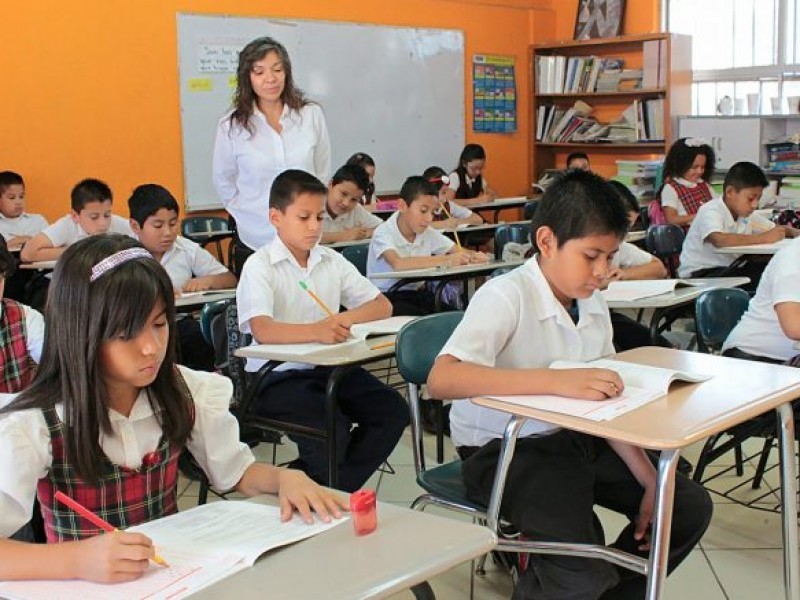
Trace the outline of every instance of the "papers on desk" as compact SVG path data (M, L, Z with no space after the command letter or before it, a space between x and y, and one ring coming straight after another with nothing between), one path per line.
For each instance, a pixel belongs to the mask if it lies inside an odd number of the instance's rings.
M699 286L705 283L701 281L690 281L678 279L662 279L660 280L645 280L615 281L610 283L607 289L603 290L601 293L603 297L607 302L616 301L631 301L650 297L672 292L678 287Z
M159 552L170 565L168 569L154 565L140 578L131 582L116 584L103 584L81 581L18 581L0 582L0 596L11 599L42 600L60 597L87 600L114 598L161 600L178 600L252 565L258 557L269 550L313 536L344 522L346 518L326 524L319 521L309 526L296 517L287 523L281 523L279 507L240 501L223 501L200 506L128 530L147 534L157 545Z
M215 289L202 291L192 292L180 292L177 298L180 299L184 299L197 298L207 296L211 296L223 294L236 294L236 288L227 288L225 289Z
M491 396L501 401L522 406L579 417L594 421L606 421L631 411L667 394L671 383L675 381L700 382L708 380L711 376L607 359L601 359L589 362L555 361L549 368L560 369L600 368L616 371L621 377L625 385L623 393L618 397L600 401L575 399L552 395L510 396Z

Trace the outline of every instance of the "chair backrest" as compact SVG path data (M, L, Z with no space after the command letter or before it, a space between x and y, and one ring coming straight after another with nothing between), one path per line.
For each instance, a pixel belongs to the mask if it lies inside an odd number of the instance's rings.
M181 222L181 234L185 237L189 237L194 233L208 233L216 231L228 231L228 220L221 217L186 217Z
M503 248L507 242L514 242L522 244L530 242L530 225L526 223L520 224L506 224L498 226L495 231L494 240L495 258L499 260L502 256Z
M675 277L677 259L681 252L685 237L683 231L679 226L670 224L664 224L662 225L652 225L648 228L645 240L646 247L649 252L664 262L670 272L670 276Z
M526 203L523 208L523 215L524 219L530 221L533 217L535 213L538 206L538 200L534 200Z
M718 352L726 339L741 318L748 306L750 297L746 291L738 288L709 290L698 297L695 306L695 324L699 350L703 352Z
M344 247L341 254L355 266L362 275L366 276L369 244L361 244Z
M225 310L225 328L227 345L226 349L227 353L228 375L233 382L234 388L232 411L237 415L247 387L249 375L244 368L244 360L235 355L235 351L242 347L250 344L251 336L241 333L238 322L238 307L232 300Z
M639 210L639 220L642 227L645 231L648 229L651 224L650 219L649 210L649 206L642 206Z
M221 300L207 303L201 309L200 320L201 331L206 342L214 348L215 359L214 360L215 368L224 374L228 375L228 363L227 336L225 318L225 312L228 306L235 301L231 300Z

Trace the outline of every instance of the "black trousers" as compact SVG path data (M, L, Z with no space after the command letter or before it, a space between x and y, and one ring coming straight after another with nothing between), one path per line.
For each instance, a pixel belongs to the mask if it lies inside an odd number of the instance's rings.
M761 259L754 255L737 267L716 267L701 269L692 273L690 278L723 277L733 277L742 276L750 278L750 282L740 287L749 292L755 292L768 260Z
M625 515L631 520L611 546L643 557L648 553L636 549L641 542L634 539L634 519L638 512L643 490L626 465L603 439L565 430L541 437L519 439L509 471L500 513L526 536L541 541L605 544L603 528L593 510L595 504ZM513 599L575 600L580 599L642 599L645 594L645 577L602 560L567 556L532 554L529 565L514 590ZM677 474L668 566L670 572L686 557L703 535L711 519L712 503L708 493L703 487ZM463 462L463 476L469 495L476 501L488 503L500 449L498 438L478 449ZM461 454L467 455L471 449L460 449Z
M655 345L651 339L649 328L625 315L615 311L610 311L610 315L613 332L613 342L615 349L619 352L644 346L648 346ZM656 345L663 347L671 348L673 346L663 336L659 335L656 340Z
M346 374L338 389L336 413L338 488L350 492L360 489L367 480L391 454L409 421L409 412L405 399L360 367ZM263 416L317 428L324 429L326 420L325 401L326 386L331 372L330 368L319 367L309 370L295 370L272 373L265 381L258 393L256 412ZM298 445L299 459L292 466L302 469L313 479L322 484L328 484L328 460L324 442L300 436L289 436Z
M207 371L214 371L215 363L214 348L207 342L202 334L199 322L190 315L177 320L178 363L196 370Z

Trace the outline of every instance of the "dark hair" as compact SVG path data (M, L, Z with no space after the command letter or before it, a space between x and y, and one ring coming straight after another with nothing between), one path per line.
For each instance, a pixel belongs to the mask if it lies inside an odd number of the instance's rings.
M351 182L363 193L369 185L369 176L362 166L352 164L345 164L334 173L331 184L334 185L344 182Z
M4 278L6 279L10 277L15 273L17 266L17 262L8 249L7 244L4 238L0 235L0 278Z
M486 160L486 155L484 149L481 145L475 144L467 144L462 151L455 171L459 179L459 186L456 192L455 198L471 198L480 195L483 188L483 181L481 174L473 181L472 187L468 185L466 180L467 176L466 168L466 164L475 160Z
M326 196L327 192L327 188L313 175L305 171L297 169L289 169L278 175L271 186L269 200L269 208L275 208L283 212L295 201L297 195L305 193Z
M163 267L153 258L137 258L117 265L90 283L91 269L102 260L122 250L143 247L130 237L118 234L104 234L88 237L69 246L56 264L45 308L45 331L41 361L35 378L31 385L0 413L30 409L48 409L60 402L64 403L65 450L69 462L81 477L95 484L99 482L104 456L99 443L100 433L110 434L109 393L101 372L100 355L102 344L120 337L133 338L141 332L151 312L160 302L164 304L166 321L169 325L169 336L166 354L154 381L147 389L148 399L167 439L177 445L184 445L190 436L193 424L191 401L179 379L174 360L175 336L175 309L172 282Z
M692 166L697 155L705 155L706 162L702 177L704 181L710 182L714 170L715 162L715 155L713 150L710 145L703 143L696 145L687 145L687 138L680 138L670 147L665 160L663 170L663 176L665 181L669 178L673 178L682 177Z
M72 210L78 213L84 208L87 203L94 202L98 202L113 201L112 192L108 185L104 182L97 179L88 178L81 181L72 188L71 195L71 206Z
M294 83L291 63L288 52L284 46L273 38L264 36L256 39L249 43L240 51L237 72L237 84L233 99L234 109L229 119L232 128L237 125L248 131L251 135L255 132L251 120L254 110L253 106L257 98L250 81L250 74L254 63L260 61L270 52L276 52L283 65L285 76L284 88L280 98L290 109L298 110L310 103L303 92Z
M640 209L639 203L632 191L627 186L620 182L615 180L609 180L608 183L612 186L624 203L627 212L634 212L638 213Z
M729 168L724 179L723 188L723 197L725 191L731 185L737 193L743 189L756 187L765 188L769 186L769 181L761 168L755 164L744 161L736 163Z
M574 160L583 159L588 162L589 158L587 154L583 152L573 152L568 155L566 160L566 164L567 168L570 168L570 163Z
M537 229L544 226L549 227L555 235L559 248L570 240L597 234L601 235L613 234L620 238L624 237L628 229L628 221L626 209L619 195L609 183L601 177L588 171L572 170L558 177L550 184L539 202L531 224L531 237L535 242Z
M437 195L443 186L445 185L441 178L447 176L447 172L439 166L430 166L423 172L422 176L431 183L433 184L437 191Z
M22 176L15 172L11 171L2 171L0 174L0 194L4 193L9 186L13 185L25 185Z
M424 195L438 197L438 191L433 183L429 181L423 176L411 176L406 179L401 188L400 192L400 196L405 202L409 206L418 198Z
M131 196L128 200L130 218L137 222L141 226L143 226L148 217L152 216L161 209L173 210L178 216L179 212L179 206L173 195L163 186L156 184L143 184L134 189Z
M346 162L347 165L358 165L365 169L368 167L376 167L375 162L371 156L362 152L357 152L350 157ZM369 181L369 175L368 177L368 184L366 188L364 188L364 196L367 202L371 202L375 192L375 186L373 181Z

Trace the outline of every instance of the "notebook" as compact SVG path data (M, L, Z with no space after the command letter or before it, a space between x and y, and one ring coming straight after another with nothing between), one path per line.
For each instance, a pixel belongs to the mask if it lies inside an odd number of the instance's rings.
M674 292L677 287L703 286L705 282L699 281L691 281L679 279L660 279L658 280L643 280L617 281L611 282L607 288L600 293L607 302L614 301L631 301Z

